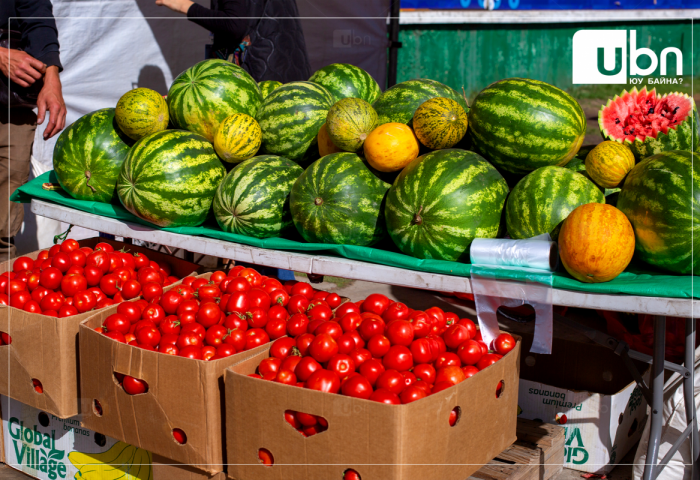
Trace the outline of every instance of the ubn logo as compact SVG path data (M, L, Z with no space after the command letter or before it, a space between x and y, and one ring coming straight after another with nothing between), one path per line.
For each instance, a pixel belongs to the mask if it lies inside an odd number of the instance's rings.
M573 84L624 84L628 83L627 30L578 30L573 37ZM667 74L668 55L673 52L676 62L676 75L682 75L682 53L678 48L668 47L662 50L660 56L648 48L637 48L637 38L635 30L630 30L629 45L629 75L649 75L655 72L660 63L660 72L662 76ZM650 60L650 65L646 68L638 67L638 59L643 56L647 56Z

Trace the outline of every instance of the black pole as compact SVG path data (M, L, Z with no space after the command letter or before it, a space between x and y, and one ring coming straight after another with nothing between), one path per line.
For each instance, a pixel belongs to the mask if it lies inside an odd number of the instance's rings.
M400 4L400 0L391 0L391 17L389 25L389 56L388 69L387 88L394 86L397 82L398 49L403 45L398 41L399 37L399 26Z

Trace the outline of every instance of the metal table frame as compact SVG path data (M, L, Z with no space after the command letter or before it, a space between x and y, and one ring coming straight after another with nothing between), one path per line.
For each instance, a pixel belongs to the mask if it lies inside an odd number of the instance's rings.
M654 480L686 438L690 437L693 457L693 479L700 479L700 445L694 399L694 382L695 322L691 320L700 305L700 300L617 295L592 294L558 289L552 289L552 302L556 305L654 315L654 350L651 356L630 350L626 343L557 315L556 320L570 325L582 331L592 340L609 348L622 357L651 407L650 436L644 480ZM421 272L328 256L267 250L204 237L193 237L153 229L144 225L107 218L39 200L32 199L31 211L37 215L117 236L148 241L192 252L261 265L319 275L328 275L400 286L440 291L472 293L469 278ZM662 425L664 370L677 371L683 378L683 389L688 426L664 458L657 462L659 450ZM687 317L684 366L665 361L665 334L666 316ZM640 360L651 365L651 380L648 386L630 359ZM499 282L496 296L517 297L515 284Z

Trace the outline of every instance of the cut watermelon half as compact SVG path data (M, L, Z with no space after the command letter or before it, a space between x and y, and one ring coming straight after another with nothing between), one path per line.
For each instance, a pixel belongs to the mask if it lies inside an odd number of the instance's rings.
M636 87L629 91L623 91L621 95L617 95L601 108L598 116L599 124L603 138L623 143L630 148L638 161L649 156L665 151L674 150L695 151L698 147L699 130L697 109L693 100L689 95L677 92L658 96L655 90L647 91L645 87L639 92Z

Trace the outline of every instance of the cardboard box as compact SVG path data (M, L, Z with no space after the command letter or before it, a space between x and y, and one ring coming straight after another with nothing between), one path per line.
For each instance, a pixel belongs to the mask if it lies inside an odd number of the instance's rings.
M330 394L248 377L262 360L269 356L269 348L252 355L228 369L225 378L227 469L230 478L245 480L317 480L342 479L344 470L354 468L364 480L464 480L516 440L517 394L520 346L519 342L514 350L497 363L456 386L411 404L396 406L334 394ZM328 421L328 430L306 439L284 420L285 409L323 416ZM257 458L260 447L272 452L275 464L269 467L262 466ZM449 424L449 414L456 406L461 408L460 418L453 428ZM500 398L495 398L498 382L503 380L504 388Z
M210 476L189 466L176 464L138 448L82 427L78 417L62 419L4 396L0 396L0 407L2 414L2 432L7 441L3 450L9 466L30 476L43 480L54 480L80 478L84 480L111 480L124 477L128 474L133 478L144 480L224 480L225 474L221 473Z
M270 344L214 361L201 361L149 351L117 342L95 331L110 314L114 313L114 308L108 308L94 315L80 325L80 354L82 409L82 426L97 431L181 463L194 466L211 474L223 471L225 462L223 440L223 377L225 369L252 354L268 349ZM133 396L126 393L113 376L116 372L144 380L150 388L145 394ZM172 433L173 428L183 429L188 441L183 445L176 442ZM95 399L100 403L102 411L100 416L94 407Z
M627 371L621 358L608 349L593 343L556 338L551 355L524 353L521 365L521 375L518 400L520 417L558 424L566 427L564 467L587 472L608 473L640 439L647 416L647 404L639 388ZM529 352L531 337L523 336L523 351ZM644 372L645 364L636 362L637 369Z
M37 314L31 314L15 308L0 305L0 331L8 333L12 339L12 344L0 346L0 394L8 396L25 404L30 405L61 418L71 417L79 413L78 358L77 353L79 324L96 312L89 312L61 319ZM199 270L199 266L181 259L145 248L99 238L93 238L79 241L79 245L93 247L100 242L110 243L117 249L125 248L131 252L140 252L146 254L149 259L170 264L174 275L181 278ZM43 388L42 395L36 392L32 383L32 379L40 380ZM13 261L0 263L0 273L11 270ZM39 255L38 251L25 255L34 259Z

